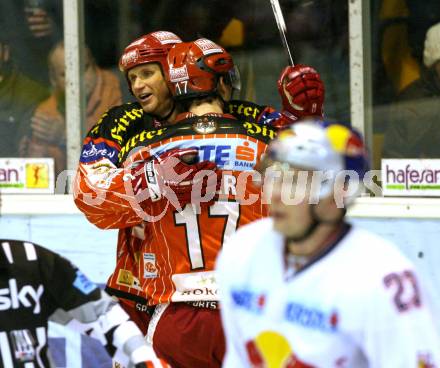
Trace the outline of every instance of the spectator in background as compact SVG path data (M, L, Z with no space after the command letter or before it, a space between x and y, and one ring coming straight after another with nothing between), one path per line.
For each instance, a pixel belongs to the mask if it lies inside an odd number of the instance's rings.
M19 143L21 139L29 130L29 125L30 119L37 105L42 101L49 96L49 91L41 84L31 79L18 71L11 56L12 56L9 43L0 38L0 132L1 136L0 153L0 157L19 157Z
M59 42L50 52L48 59L50 80L52 88L52 94L38 106L31 119L31 131L28 140L26 156L31 157L53 157L55 161L55 169L57 175L66 168L66 152L65 147L66 141L65 106L65 55L63 42ZM96 123L107 109L122 102L120 84L118 78L111 72L98 67L89 49L86 49L84 77L87 103L86 110L86 121L83 128L87 131Z
M3 35L10 41L10 45L14 58L14 62L18 69L32 79L44 84L49 85L49 80L47 68L47 53L56 42L61 39L63 35L62 10L61 1L57 0L2 0L0 3L0 28Z
M424 51L424 67L421 73L421 77L412 83L399 94L397 101L391 108L389 124L385 135L383 157L392 158L440 158L440 103L440 22L428 29L425 40Z

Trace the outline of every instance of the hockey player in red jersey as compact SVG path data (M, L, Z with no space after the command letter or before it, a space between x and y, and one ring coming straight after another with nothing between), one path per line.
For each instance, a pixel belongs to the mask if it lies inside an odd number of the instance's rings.
M224 49L207 39L200 39L193 42L178 44L168 54L170 88L178 102L189 111L177 116L175 125L171 126L160 138L150 140L148 149L151 154L161 155L170 150L193 149L200 162L209 161L215 163L221 171L221 184L218 196L208 196L211 203L197 203L194 198L199 196L194 185L192 202L182 206L182 210L167 210L159 220L145 224L150 236L145 238L143 250L144 277L141 283L150 304L156 307L147 335L158 355L176 367L221 367L224 351L224 342L219 313L217 284L213 269L216 256L224 241L240 226L266 215L266 209L259 199L248 205L244 204L244 194L258 196L259 190L252 185L250 174L245 181L240 182L243 173L250 172L265 150L268 142L275 136L275 129L265 125L259 132L250 124L224 113L225 104L239 80L231 57ZM157 212L154 208L162 206L158 201L142 207L147 211Z
M74 188L75 194L75 202L80 210L85 213L88 220L100 228L119 228L117 254L117 263L113 278L110 279L106 290L112 295L118 297L125 309L146 334L148 317L144 294L140 287L139 278L138 259L141 244L144 238L142 219L138 216L124 195L124 173L121 167L125 157L124 148L134 136L149 128L160 127L162 121L173 121L178 112L164 78L164 70L167 66L166 57L169 49L176 43L181 42L179 37L168 31L158 31L140 37L127 46L121 57L119 65L127 80L129 88L137 102L125 104L111 108L91 130L85 138ZM117 221L113 224L106 221L109 214L118 214Z
M141 253L141 244L148 236L142 216L131 205L133 198L126 194L124 179L131 180L121 168L132 148L145 143L154 136L160 136L168 127L169 123L173 123L178 112L178 107L163 87L163 71L166 66L164 61L169 48L175 43L180 42L177 36L164 31L159 31L144 36L129 45L121 58L121 69L127 77L127 81L138 102L119 106L109 110L89 133L85 139L75 185L75 203L92 223L101 228L119 228L116 269L108 283L107 291L113 295L117 296L132 310L132 317L137 319L140 326L145 331L148 318L144 312L147 308L144 292L140 286L140 276L143 271L140 263ZM289 73L284 73L282 85L291 89L293 98L286 101L284 108L294 114L299 111L305 114L321 114L324 95L323 86L318 74L311 69L303 72L300 67L288 68ZM231 101L227 106L227 110L240 119L245 119L254 131L263 131L261 124L270 124L274 121L280 121L280 114L269 108L242 101ZM300 106L304 98L312 98L319 102L315 110L309 110ZM183 168L185 172L194 175L208 166L201 163ZM188 186L179 184L171 189L187 198ZM158 86L150 89L148 80L150 76ZM172 153L178 158L181 152ZM156 78L159 70L162 78ZM155 66L153 72L149 71L152 65Z
M219 197L208 206L194 204L194 195L191 204L179 203L179 210L170 209L162 212L162 216L155 221L145 224L145 238L140 259L143 271L141 287L145 291L149 304L156 307L147 335L159 355L177 367L191 367L195 366L220 367L224 351L224 342L219 318L217 289L213 267L216 256L224 241L234 232L237 227L266 215L266 208L258 197L259 191L252 185L249 174L243 182L239 182L243 172L250 172L264 151L268 141L275 136L275 130L271 127L286 123L279 114L267 108L257 117L264 116L265 121L243 122L224 112L225 106L238 82L238 76L231 57L224 49L207 39L200 39L193 42L176 44L168 54L170 87L177 101L190 111L177 116L175 125L154 133L141 144L148 147L133 154L138 160L145 151L144 161L136 169L134 184L137 190L155 191L155 196L162 197L163 193L156 190L156 183L161 181L155 169L164 161L168 152L197 153L200 162L212 161L222 170L223 176ZM157 197L152 203L151 198L141 205L148 214L160 212L164 204ZM258 198L251 204L245 204L245 198L254 195ZM151 164L147 159L153 155L157 157ZM266 117L271 113L270 126Z

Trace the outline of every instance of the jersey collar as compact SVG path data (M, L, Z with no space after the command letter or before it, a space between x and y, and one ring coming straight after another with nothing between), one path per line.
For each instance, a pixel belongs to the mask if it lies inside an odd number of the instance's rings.
M336 234L335 238L331 240L329 246L325 247L325 249L307 262L301 269L293 274L287 270L286 271L287 279L291 279L292 277L297 275L301 273L307 269L311 266L319 261L326 256L333 250L334 250L341 241L348 234L352 227L352 225L347 223L343 222L340 230ZM285 265L287 265L287 246L285 246L284 255Z

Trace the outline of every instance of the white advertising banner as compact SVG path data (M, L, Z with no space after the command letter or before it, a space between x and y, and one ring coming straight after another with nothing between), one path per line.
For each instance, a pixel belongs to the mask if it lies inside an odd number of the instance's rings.
M440 159L381 159L381 172L383 192L383 196L407 196L440 197Z
M35 194L39 193L52 194L54 193L54 185L55 181L54 176L54 162L53 158L0 158L0 192L5 193L17 194L26 193L31 193Z

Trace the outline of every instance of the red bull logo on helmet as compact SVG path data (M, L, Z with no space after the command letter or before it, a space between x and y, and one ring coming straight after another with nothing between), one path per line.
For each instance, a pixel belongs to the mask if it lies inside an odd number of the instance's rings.
M332 146L337 152L350 156L357 156L363 154L363 145L361 139L357 136L348 128L342 125L335 125L337 124L327 127L327 136Z

